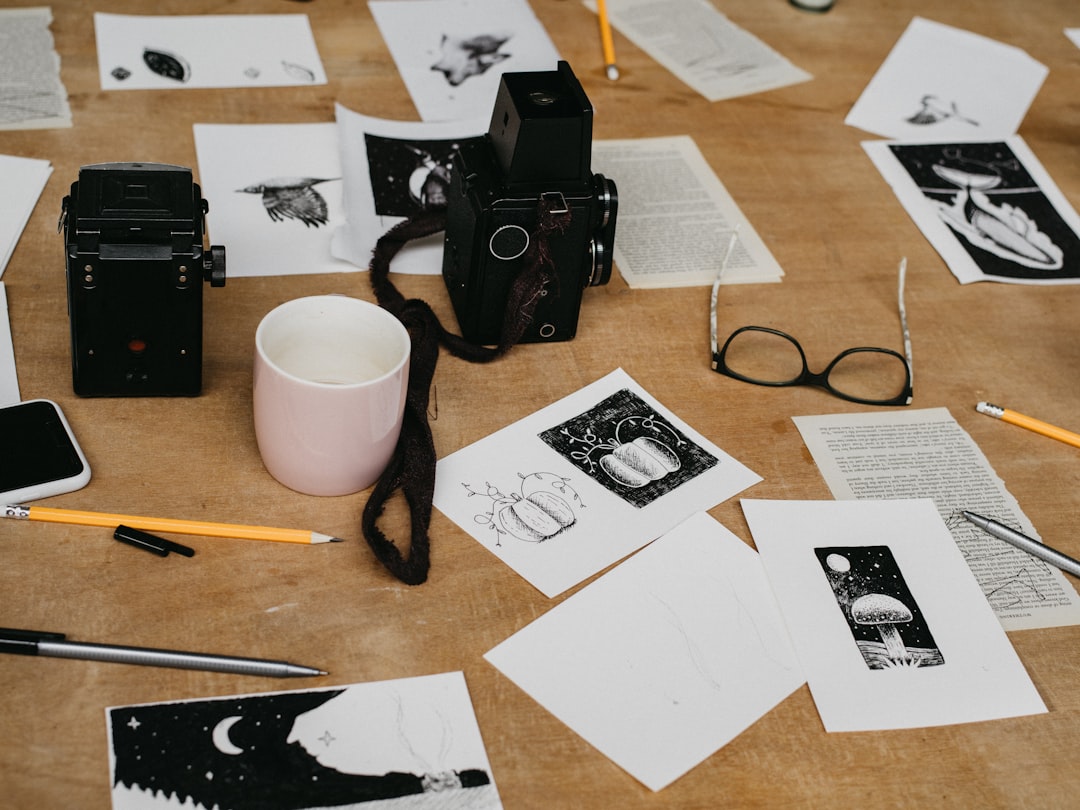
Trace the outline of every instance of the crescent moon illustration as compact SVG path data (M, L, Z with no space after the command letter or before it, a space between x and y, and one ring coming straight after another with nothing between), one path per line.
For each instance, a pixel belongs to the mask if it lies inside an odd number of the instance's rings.
M243 718L240 716L229 716L220 721L215 727L212 733L212 740L216 748L221 752L228 755L237 755L243 753L244 749L237 746L233 743L229 737L229 731L235 723Z

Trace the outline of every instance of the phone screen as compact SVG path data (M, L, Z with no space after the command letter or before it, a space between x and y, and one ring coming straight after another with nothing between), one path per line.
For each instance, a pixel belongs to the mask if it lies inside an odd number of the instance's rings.
M0 493L37 486L52 481L74 478L84 473L85 464L70 435L64 420L54 404L45 400L33 400L0 409Z

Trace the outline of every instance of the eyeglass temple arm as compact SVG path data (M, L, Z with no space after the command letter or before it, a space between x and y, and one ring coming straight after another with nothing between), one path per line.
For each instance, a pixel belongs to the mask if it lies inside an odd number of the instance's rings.
M904 291L907 267L907 260L904 256L899 263L898 300L898 309L901 326L905 357L907 361L910 385L913 389L914 378L911 339L906 314L904 298ZM908 397L909 405L912 397Z
M717 304L718 292L722 277L732 255L738 238L738 225L736 225L732 232L723 258L712 286L710 301L710 339L711 353L710 360L712 368L716 370L717 365L716 356L718 352L717 319Z

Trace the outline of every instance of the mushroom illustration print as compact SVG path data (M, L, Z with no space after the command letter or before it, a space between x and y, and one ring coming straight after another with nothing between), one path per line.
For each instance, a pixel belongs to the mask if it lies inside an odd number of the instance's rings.
M908 655L897 625L911 622L913 618L911 611L896 598L883 594L866 594L856 599L851 606L851 615L856 624L874 626L880 634L888 659L895 661L907 661Z
M583 509L584 505L577 493L569 484L569 479L548 472L537 472L526 475L519 474L520 481L518 491L507 494L488 482L482 491L463 484L469 497L485 497L491 500L491 508L473 517L476 522L496 532L496 546L501 546L502 536L507 535L526 542L539 543L554 537L576 524L576 515L567 498Z
M921 668L945 664L945 660L934 640L926 620L908 586L889 546L846 546L814 549L839 607L848 625L860 654L869 669Z

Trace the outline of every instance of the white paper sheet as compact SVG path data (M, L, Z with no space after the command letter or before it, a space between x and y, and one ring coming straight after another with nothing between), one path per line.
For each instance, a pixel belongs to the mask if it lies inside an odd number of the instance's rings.
M0 281L0 407L16 404L21 401L11 333L9 321L6 291L4 283Z
M66 128L72 125L68 96L60 75L60 58L55 49L55 42L49 27L52 21L51 9L46 7L0 9L0 76L4 77L0 89L0 130L21 129Z
M962 509L998 519L1034 538L1041 539L1034 526L977 445L944 407L815 416L792 417L835 499L931 498L1006 631L1080 624L1080 595L1060 570L986 534L961 516Z
M762 92L810 80L813 76L794 65L752 34L734 24L707 0L606 0L610 23L635 44L685 83L710 101L715 101ZM596 11L596 0L585 0L585 5Z
M708 509L762 479L722 451L656 401L619 368L599 380L513 424L438 461L433 504L547 596L556 596L663 534L695 512Z
M101 86L103 90L310 85L325 84L327 80L306 14L168 15L127 15L95 13L94 18Z
M106 711L113 810L131 810L167 807L287 806L292 807L383 807L419 799L435 790L448 807L497 810L501 805L462 672L322 688L109 707Z
M554 71L561 57L526 0L370 0L369 7L422 119L426 121L442 121L480 118L490 119L501 77L504 72Z
M631 287L711 286L728 247L731 229L738 227L740 237L724 275L724 283L779 282L784 272L704 158L692 137L685 136L594 141L592 168L616 182L619 200L614 257L620 273ZM691 209L687 204L688 198L694 201Z
M652 790L660 790L736 737L805 682L757 553L705 513L698 513L486 654L485 658L570 728Z
M851 110L844 123L893 139L957 140L1002 138L1015 134L1049 70L1020 49L965 31L915 16Z
M335 106L345 187L346 223L334 231L331 243L332 255L366 269L377 241L387 230L423 208L428 202L443 203L449 174L449 157L455 146L466 138L480 138L487 130L490 113L482 120L436 123L390 121L356 113L339 104ZM395 256L390 270L395 273L441 274L444 234L440 233L409 243Z
M4 191L0 196L0 278L53 170L51 163L46 160L0 155L0 187Z
M1065 31L1066 36L1078 47L1080 47L1080 28L1067 28Z
M1037 285L1074 284L1080 282L1080 217L1019 135L999 141L931 142L918 143L877 141L863 142L862 146L895 193L900 202L961 283L992 281Z
M860 731L944 725L1044 713L1046 707L930 500L842 501L775 501L742 499L742 507L781 609L826 731Z
M193 129L199 164L199 180L204 198L208 201L207 230L212 242L226 247L227 276L233 277L354 271L357 267L332 257L330 247L333 231L344 223L343 178L335 123L256 125L195 124Z

